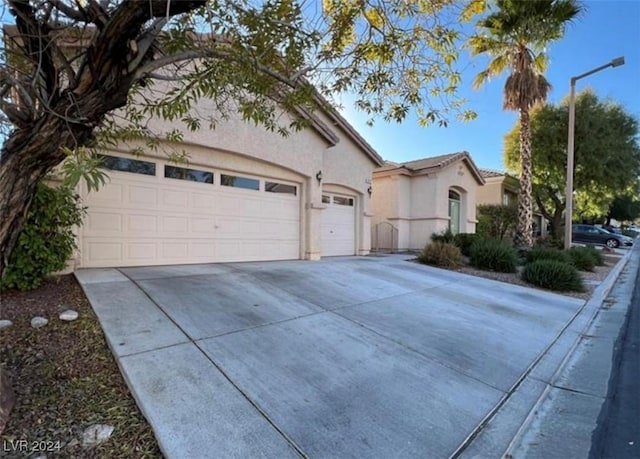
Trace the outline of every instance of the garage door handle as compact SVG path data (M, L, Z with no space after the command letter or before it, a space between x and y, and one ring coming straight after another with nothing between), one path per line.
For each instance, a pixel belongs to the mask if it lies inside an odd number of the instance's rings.
M334 233L331 229L330 233L333 234Z

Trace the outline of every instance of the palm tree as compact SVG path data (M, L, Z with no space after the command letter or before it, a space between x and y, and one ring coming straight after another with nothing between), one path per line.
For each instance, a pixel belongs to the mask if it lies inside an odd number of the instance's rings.
M499 75L507 70L510 72L505 82L503 109L519 112L520 122L520 155L521 163L520 186L518 205L518 219L514 241L517 247L524 248L533 246L532 209L532 166L530 124L529 112L534 105L545 101L550 85L543 74L547 67L548 57L545 53L548 44L564 36L565 27L584 9L576 0L496 0L494 12L478 22L479 33L470 38L468 45L473 55L487 55L491 58L487 68L478 74L474 82L474 87L478 88L488 81L491 77Z

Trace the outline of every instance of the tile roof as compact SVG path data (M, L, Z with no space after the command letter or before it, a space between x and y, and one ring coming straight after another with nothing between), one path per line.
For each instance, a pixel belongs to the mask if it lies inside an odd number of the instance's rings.
M517 179L517 178L518 177L513 174L508 172L491 169L488 169L480 168L478 169L483 178L507 177L511 177Z
M443 167L456 161L463 158L465 156L469 156L467 152L458 152L454 153L425 158L401 163L400 166L403 166L408 169L414 171L438 167Z
M499 177L507 175L505 172L491 169L487 169L479 168L480 173L484 178Z
M386 161L383 166L374 172L380 172L398 170L404 170L410 173L416 173L424 171L430 172L440 170L458 161L465 161L475 177L480 184L484 184L484 178L480 173L468 152L464 151L454 153L425 158L401 163Z

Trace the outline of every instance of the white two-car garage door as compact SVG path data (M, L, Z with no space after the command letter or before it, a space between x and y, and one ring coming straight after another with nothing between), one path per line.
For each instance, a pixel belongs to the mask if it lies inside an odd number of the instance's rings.
M345 196L323 193L322 200L326 207L322 212L321 236L322 252L322 256L330 256L355 255L355 197Z
M109 170L110 181L99 192L89 193L84 203L88 206L88 214L82 229L81 245L82 267L136 266L187 263L300 259L300 185L291 182L217 170L196 166L182 166L155 159L135 159L103 155L103 162Z

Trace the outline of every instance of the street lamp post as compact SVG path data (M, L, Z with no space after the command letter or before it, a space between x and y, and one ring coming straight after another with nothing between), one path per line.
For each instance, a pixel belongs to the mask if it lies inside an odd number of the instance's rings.
M609 67L617 67L625 64L624 57L618 57L608 63L577 76L570 79L570 93L568 131L567 166L566 189L565 224L564 245L565 249L570 249L572 242L572 224L573 202L573 184L574 162L574 146L575 124L575 87L576 81L600 71Z

